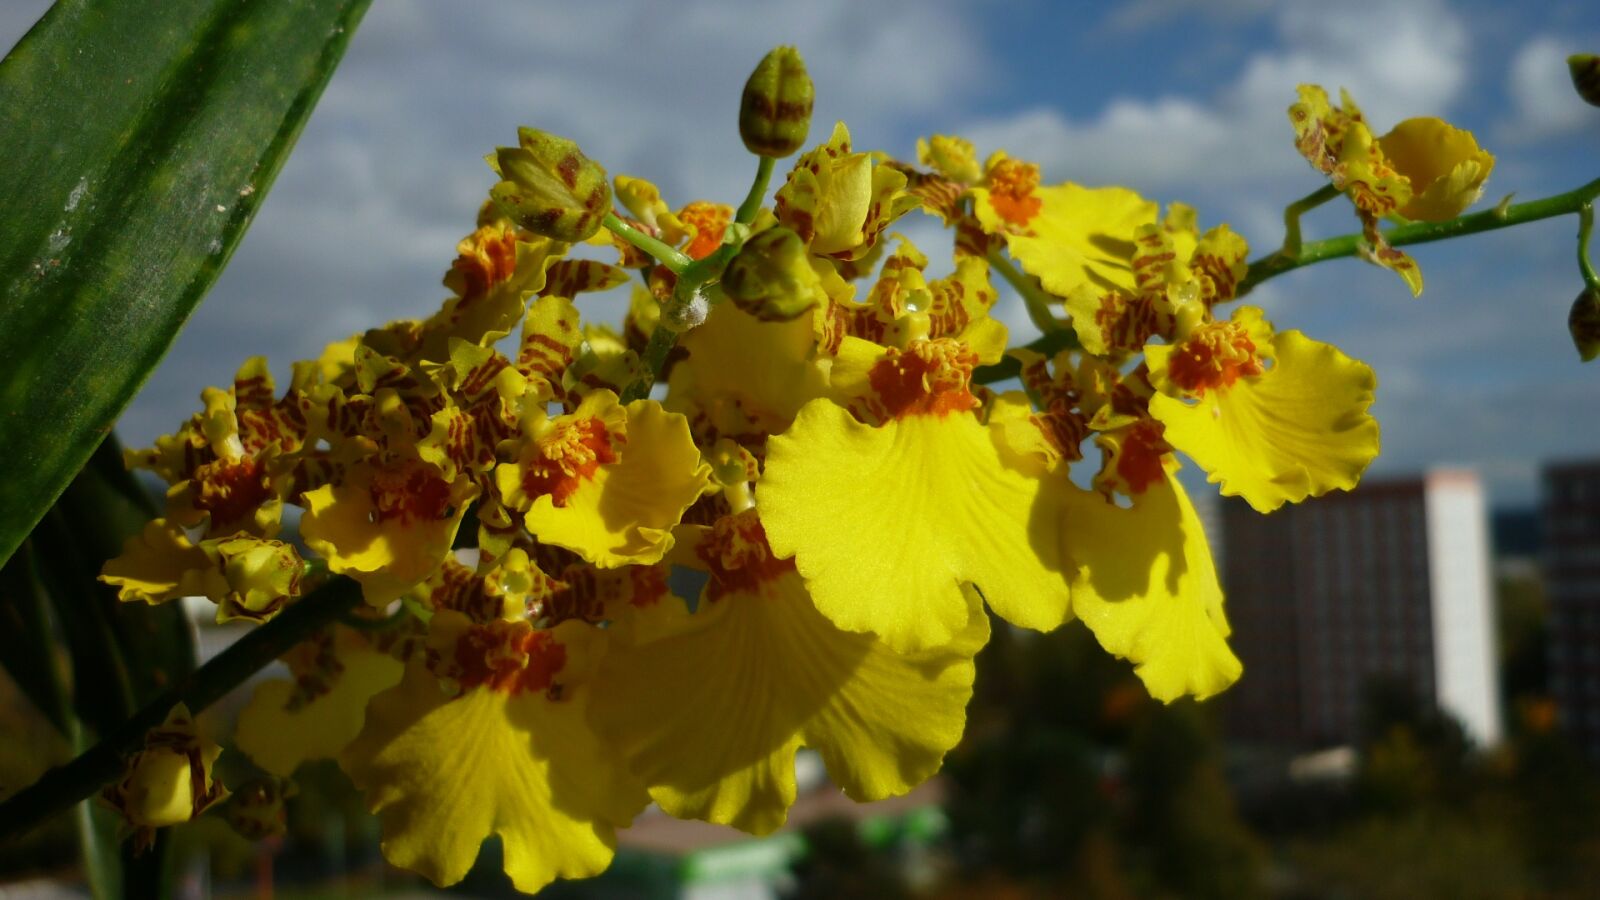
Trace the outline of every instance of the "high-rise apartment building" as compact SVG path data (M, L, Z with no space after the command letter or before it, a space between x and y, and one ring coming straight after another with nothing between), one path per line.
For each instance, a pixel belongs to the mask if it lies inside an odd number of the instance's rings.
M1544 567L1549 605L1549 674L1551 691L1558 704L1562 726L1595 758L1600 758L1600 459L1585 462L1548 465L1543 474Z
M1292 746L1314 747L1349 743L1358 738L1364 694L1377 681L1399 682L1458 718L1478 744L1495 744L1501 735L1485 500L1480 482L1471 471L1438 470L1419 478L1364 481L1358 489L1286 506L1264 517L1240 501L1229 501L1222 511L1222 572L1235 649L1245 665L1243 679L1224 696L1230 732L1239 738Z

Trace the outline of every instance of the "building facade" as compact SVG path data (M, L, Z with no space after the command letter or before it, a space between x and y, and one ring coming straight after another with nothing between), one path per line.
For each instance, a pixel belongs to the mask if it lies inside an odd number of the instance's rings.
M1562 727L1594 757L1600 758L1600 459L1586 462L1554 464L1543 469L1542 502L1544 538L1544 568L1549 606L1549 685L1559 710Z
M1239 739L1306 748L1353 743L1359 736L1364 697L1378 681L1402 684L1455 716L1479 745L1498 743L1501 733L1486 506L1480 480L1470 471L1438 470L1419 478L1364 482L1355 492L1334 493L1262 516L1240 501L1223 506L1221 567L1235 649L1244 664L1244 678L1224 696L1229 732Z

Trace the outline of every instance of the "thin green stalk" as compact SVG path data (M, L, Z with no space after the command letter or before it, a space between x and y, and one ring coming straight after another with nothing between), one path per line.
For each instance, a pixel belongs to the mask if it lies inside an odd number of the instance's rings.
M658 324L652 333L642 358L645 370L645 375L628 386L621 398L623 402L646 398L658 378L678 338L678 332L662 324Z
M738 209L735 218L735 223L750 224L759 212L763 203L775 162L772 157L760 156L757 174L745 199Z
M1600 292L1600 275L1597 275L1589 254L1589 244L1594 224L1594 213L1592 203L1585 203L1579 210L1579 223L1577 254L1579 267L1586 284L1591 292Z
M1398 226L1383 233L1391 246L1404 246L1454 238L1513 226L1566 214L1577 214L1600 194L1600 178L1576 189L1549 197L1489 210L1441 222L1416 222ZM1258 285L1274 277L1304 266L1328 260L1357 255L1363 235L1354 233L1328 239L1304 243L1298 253L1291 255L1277 252L1252 262L1236 294L1242 297Z
M1048 333L1024 346L1028 349L1050 358L1063 350L1082 348L1075 332L1069 328ZM979 367L974 372L972 382L980 384L991 384L996 382L1019 377L1021 373L1021 364L1015 357L1007 355L995 364Z
M694 262L691 258L656 238L646 234L625 222L613 212L607 212L603 220L604 226L614 234L643 252L649 254L676 274L680 274Z
M359 586L349 578L337 577L298 601L274 619L255 629L155 699L88 750L0 803L0 834L20 835L85 799L121 775L127 759L142 748L148 731L162 723L172 708L182 702L196 715L313 633L339 618L363 600Z
M1285 238L1280 252L1292 256L1298 254L1302 245L1302 238L1300 220L1304 214L1328 202L1342 193L1330 183L1321 188L1286 206L1284 214Z
M993 250L987 256L991 265L1017 292L1023 300L1031 321L1044 335L1067 330L1066 326L1050 312L1049 305L1053 298L1036 283L1017 269L999 250Z

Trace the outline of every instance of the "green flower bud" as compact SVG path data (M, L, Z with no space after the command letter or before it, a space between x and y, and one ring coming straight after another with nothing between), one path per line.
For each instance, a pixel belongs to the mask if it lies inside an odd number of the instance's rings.
M765 157L782 158L795 152L804 144L808 133L814 95L813 83L798 52L793 47L776 47L765 56L748 79L742 95L739 122L740 134L749 152Z
M519 128L519 147L502 147L485 160L504 179L491 188L491 197L504 213L520 226L541 236L570 243L582 241L596 233L611 205L611 189L605 170L583 154L573 141L530 128Z
M1569 71L1575 88L1580 97L1591 105L1600 106L1600 55L1592 54L1575 54L1568 57Z
M811 266L805 244L794 231L783 227L774 227L752 237L729 264L722 277L721 285L725 294L743 311L759 319L771 321L787 321L798 317L816 305L820 288L820 279Z
M1593 288L1587 288L1577 296L1571 307L1568 322L1569 332L1582 360L1588 362L1600 355L1600 292Z

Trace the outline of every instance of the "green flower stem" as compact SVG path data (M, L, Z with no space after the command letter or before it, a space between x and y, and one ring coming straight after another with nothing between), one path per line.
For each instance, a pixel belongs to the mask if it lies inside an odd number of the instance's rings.
M671 268L678 278L673 297L668 303L680 306L690 303L701 287L719 277L741 248L742 243L725 243L701 260L694 260L632 229L609 213L605 221L607 226L645 252L655 255ZM646 397L659 378L667 360L679 337L680 333L662 322L658 322L643 353L644 374L624 390L621 400L627 402ZM776 160L760 156L757 173L745 199L736 213L735 224L748 225L760 211ZM650 248L617 229L616 224L664 248L682 261L681 267L676 267ZM669 310L663 309L663 321Z
M1302 237L1299 219L1306 213L1326 203L1341 194L1340 190L1329 184L1286 206L1284 214L1285 238L1280 252L1292 256L1299 254L1302 244Z
M1026 349L1051 357L1064 350L1082 348L1074 330L1068 328L1048 333L1026 345ZM998 362L990 365L978 367L973 374L973 382L979 384L987 384L1019 377L1021 373L1021 362L1009 354Z
M339 576L301 599L271 621L251 631L213 659L181 680L88 750L0 803L0 834L20 835L88 797L122 775L128 757L142 749L148 732L162 723L172 708L182 702L196 715L313 633L339 618L362 601L362 591L353 580Z
M1600 293L1600 275L1597 275L1589 254L1589 244L1594 224L1594 214L1592 202L1581 205L1579 212L1579 225L1577 255L1579 267L1584 280L1590 291Z
M759 160L757 174L745 199L738 209L734 221L741 224L750 224L759 212L765 197L775 163L775 158L760 156Z
M1536 200L1501 207L1440 222L1415 222L1395 227L1384 233L1386 240L1395 247L1442 240L1504 228L1566 214L1578 214L1600 194L1600 178L1571 191ZM1327 239L1304 243L1297 253L1289 254L1279 251L1251 263L1237 293L1241 297L1263 282L1297 268L1327 260L1357 255L1363 235L1355 233Z
M1049 304L1054 298L1039 285L1021 272L998 250L993 250L987 256L991 265L1013 288L1022 297L1031 321L1045 335L1066 330L1066 326L1050 312Z
M608 212L603 219L603 225L615 235L645 253L653 257L676 274L680 274L694 262L686 255L658 239L644 233L625 222L613 212Z

